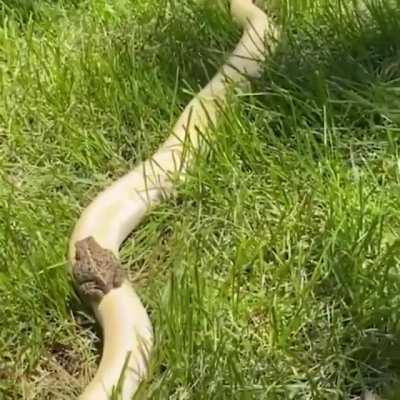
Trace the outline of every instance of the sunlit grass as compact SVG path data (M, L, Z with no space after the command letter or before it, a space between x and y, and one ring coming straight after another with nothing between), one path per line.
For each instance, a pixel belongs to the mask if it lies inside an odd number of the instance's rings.
M399 230L400 12L399 1L380 1L355 13L353 1L273 2L284 28L285 40L274 58L268 60L262 79L253 82L252 93L240 93L210 137L210 150L199 160L175 197L155 209L124 246L122 254L155 325L157 339L150 378L143 388L143 399L355 399L365 387L387 391L396 387L400 365L399 316ZM94 321L73 293L65 267L67 241L79 213L99 190L156 149L193 93L210 78L239 37L239 29L232 24L223 2L155 0L137 1L0 1L0 299L0 399L71 399L79 393L94 371L101 345Z

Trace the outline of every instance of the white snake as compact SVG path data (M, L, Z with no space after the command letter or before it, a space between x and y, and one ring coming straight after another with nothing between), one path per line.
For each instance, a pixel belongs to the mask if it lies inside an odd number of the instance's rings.
M146 311L134 289L124 276L117 262L120 245L143 218L150 207L159 202L173 191L175 178L182 176L200 143L199 132L203 132L217 121L218 112L226 103L229 87L246 84L248 77L259 77L267 51L267 37L269 50L274 48L278 33L269 17L250 0L230 0L231 14L244 28L241 40L227 61L212 79L188 104L175 125L171 134L151 158L141 163L134 169L100 193L83 212L70 239L69 258L73 278L82 297L90 303L103 330L103 354L96 374L81 396L80 400L108 400L120 381L118 392L122 400L130 400L146 375L153 339L152 326ZM192 149L187 152L185 143L190 143Z

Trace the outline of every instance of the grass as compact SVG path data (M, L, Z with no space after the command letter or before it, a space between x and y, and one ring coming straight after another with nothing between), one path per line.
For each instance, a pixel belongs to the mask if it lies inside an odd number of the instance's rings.
M277 2L286 33L284 44L267 64L262 79L253 83L253 93L240 93L214 131L209 152L193 169L186 183L179 187L177 197L154 209L125 245L122 254L155 325L157 340L150 376L140 398L165 399L355 399L366 387L382 392L386 399L398 399L400 364L400 271L400 201L399 125L400 121L400 1L375 1L366 12L355 13L352 1ZM189 0L130 0L44 1L0 0L0 266L0 399L71 399L79 393L95 370L101 343L94 320L74 294L65 270L67 241L80 212L99 190L153 152L195 90L206 82L238 39L240 34L221 3Z

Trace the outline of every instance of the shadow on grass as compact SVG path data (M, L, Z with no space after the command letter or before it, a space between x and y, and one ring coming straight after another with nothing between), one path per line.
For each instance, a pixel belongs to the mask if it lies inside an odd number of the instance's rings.
M267 67L264 84L258 88L270 92L262 100L266 108L274 110L285 117L278 121L284 125L279 128L289 134L299 127L323 127L325 123L339 127L351 127L355 132L391 122L398 127L400 120L400 99L393 87L400 84L400 17L399 6L390 7L383 2L376 2L381 6L376 5L371 11L372 17L368 17L362 14L356 17L345 8L340 14L337 7L332 8L328 6L311 22L304 19L296 20L295 26L288 25L288 36L284 44ZM274 85L270 89L270 81Z
M62 6L75 7L83 0L72 0L68 2L61 0L41 0L37 1L33 0L0 0L0 22L4 22L6 18L11 16L23 26L31 20L40 20L45 17L47 12L46 6L58 5Z
M266 68L264 79L256 84L260 104L270 115L267 123L275 135L297 150L300 143L309 141L310 134L317 147L324 147L323 131L327 129L333 136L333 147L343 154L343 143L350 147L355 141L362 141L367 146L374 146L375 141L386 141L391 133L400 131L400 3L396 1L391 4L377 1L370 9L371 14L367 16L362 12L356 14L327 5L312 21L299 17L287 26L288 36ZM349 237L356 243L361 237L352 237L350 223L343 234L343 242L338 241L332 254L331 270L316 290L317 294L327 300L344 304L344 312L349 314L355 336L344 339L343 347L351 349L351 358L347 363L346 370L351 371L347 386L354 395L360 395L364 385L383 392L386 399L400 399L400 317L398 297L400 285L400 277L385 273L395 266L400 256L400 246L395 244L376 249L374 265L370 271L359 272L370 256L369 243L356 255ZM310 152L304 155L317 160L324 153ZM400 144L400 136L391 139L395 145ZM336 254L347 253L347 261ZM380 227L376 226L373 231L378 235Z

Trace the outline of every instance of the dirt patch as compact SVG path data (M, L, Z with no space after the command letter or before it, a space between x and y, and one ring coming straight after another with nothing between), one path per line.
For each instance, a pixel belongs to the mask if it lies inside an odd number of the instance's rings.
M70 400L78 397L84 387L88 382L93 373L96 366L95 360L90 358L88 350L89 346L85 346L82 342L86 342L85 338L77 336L76 341L69 343L54 342L50 345L45 353L41 358L38 365L32 373L22 379L21 390L23 400L35 400L39 399L44 400Z

